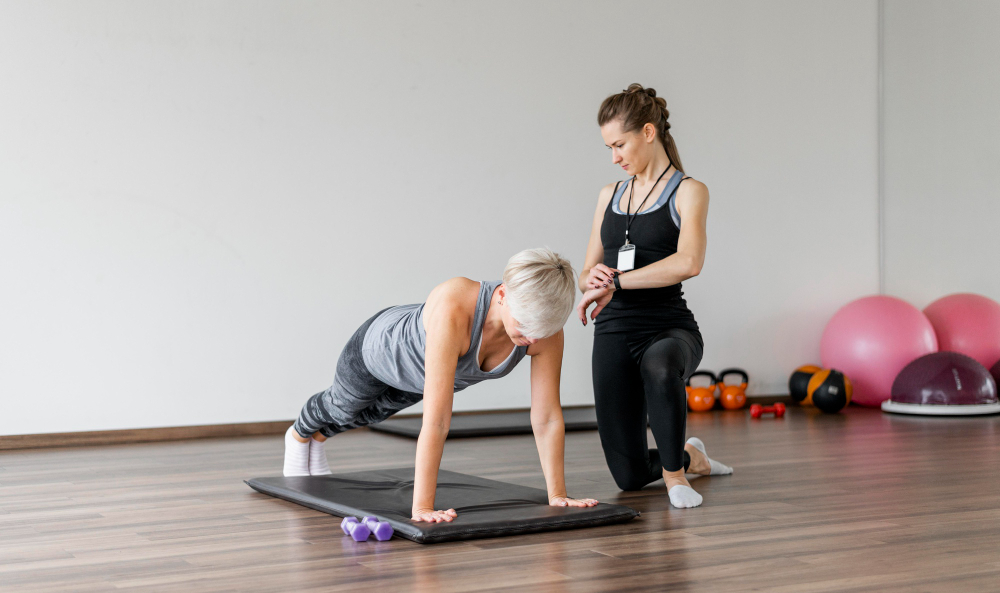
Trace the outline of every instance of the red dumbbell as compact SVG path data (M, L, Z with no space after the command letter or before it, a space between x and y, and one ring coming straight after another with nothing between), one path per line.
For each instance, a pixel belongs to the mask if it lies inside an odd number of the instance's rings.
M760 404L751 404L750 411L751 417L755 419L759 418L764 414L773 413L776 418L783 418L786 408L783 403L778 402L771 406L764 406Z

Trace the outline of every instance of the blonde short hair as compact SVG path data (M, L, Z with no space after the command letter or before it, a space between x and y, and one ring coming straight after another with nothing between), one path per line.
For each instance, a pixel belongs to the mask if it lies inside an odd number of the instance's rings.
M528 338L539 339L551 336L561 330L573 309L576 286L575 273L569 261L547 248L535 248L522 251L510 258L503 274L509 308L513 317L519 322L522 334Z

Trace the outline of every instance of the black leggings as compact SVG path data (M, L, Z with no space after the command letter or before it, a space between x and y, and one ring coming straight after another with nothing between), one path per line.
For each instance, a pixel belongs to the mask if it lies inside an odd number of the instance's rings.
M662 470L673 471L689 468L690 458L684 450L687 403L685 381L697 369L703 355L703 343L699 332L680 329L661 331L598 334L594 339L592 366L598 428L607 463L617 485L623 490L636 490L662 478ZM658 449L649 449L647 442L647 418Z

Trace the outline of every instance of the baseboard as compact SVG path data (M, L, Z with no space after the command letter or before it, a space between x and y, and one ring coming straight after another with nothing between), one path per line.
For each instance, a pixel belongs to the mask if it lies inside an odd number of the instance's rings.
M210 425L96 431L0 436L0 451L25 449L109 445L152 442L160 442L212 438L282 435L294 420L278 420L280 421ZM748 403L766 403L780 402L791 403L791 398L787 395L758 396L748 396ZM505 413L530 410L528 408L514 409L456 412L452 415L467 415ZM397 417L413 417L421 414L405 414ZM573 408L590 407L577 405L563 408Z
M779 402L787 404L795 403L789 394L783 394L781 395L747 395L748 404L756 403L767 404Z
M279 421L210 425L78 432L0 436L0 450L9 450L43 448L110 445L149 442L174 441L195 439L276 435L283 434L294 420L281 420Z

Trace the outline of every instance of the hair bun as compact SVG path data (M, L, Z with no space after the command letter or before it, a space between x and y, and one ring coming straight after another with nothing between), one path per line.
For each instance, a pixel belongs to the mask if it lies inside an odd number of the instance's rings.
M632 94L644 94L653 100L656 105L662 109L666 109L666 100L661 97L657 97L656 89L644 87L638 83L633 83L628 86L628 88L623 90L623 93Z

